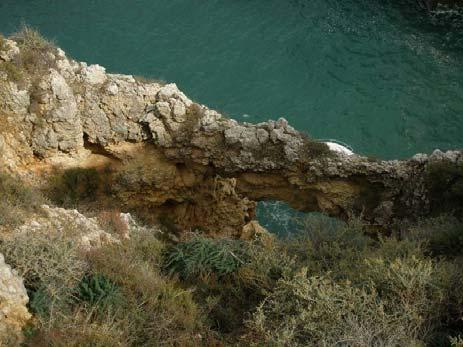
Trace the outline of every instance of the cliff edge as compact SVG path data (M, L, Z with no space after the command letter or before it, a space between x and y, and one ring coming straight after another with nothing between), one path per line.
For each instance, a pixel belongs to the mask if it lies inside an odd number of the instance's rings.
M244 226L254 219L256 200L281 200L302 211L318 211L346 219L352 216L360 216L369 224L384 227L400 221L444 213L461 214L463 203L463 151L442 152L437 150L430 155L418 154L407 160L375 160L356 154L351 155L330 149L327 145L310 138L291 127L285 119L254 124L237 122L191 100L175 85L139 80L132 76L107 73L102 66L73 61L60 49L37 37L24 35L0 41L0 164L3 170L19 173L24 177L46 180L50 172L64 171L74 167L94 168L109 181L111 198L127 208L137 209L154 216L167 215L175 225L183 230L200 228L211 234L241 235Z

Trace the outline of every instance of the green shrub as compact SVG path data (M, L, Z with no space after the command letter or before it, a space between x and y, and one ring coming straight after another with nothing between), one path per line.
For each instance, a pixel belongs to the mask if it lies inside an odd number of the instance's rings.
M234 334L237 330L242 329L244 321L248 318L249 314L254 311L266 294L274 288L275 284L281 277L294 271L294 259L287 255L285 249L277 243L268 242L264 243L254 242L246 245L247 261L235 271L227 274L214 273L208 270L207 275L197 276L191 276L183 280L183 285L195 287L194 298L207 314L209 324L213 329L221 334Z
M28 26L24 25L19 31L13 34L11 38L17 42L21 52L14 62L22 71L26 72L33 82L48 72L50 68L56 68L56 59L54 55L56 52L56 48L54 44L46 39L37 31Z
M417 344L414 337L408 335L400 318L386 312L385 305L379 300L373 287L358 288L354 287L348 282L337 283L328 278L316 276L312 277L308 276L307 269L303 269L293 277L281 279L273 292L264 300L248 323L257 341L263 340L265 345L284 346L370 346L374 345L395 346L412 346Z
M279 242L275 241L265 245L259 242L255 242L246 246L247 250L248 261L244 265L240 267L236 274L241 286L251 289L255 293L265 294L272 290L279 279L286 276L289 276L295 272L297 268L295 256L289 253L284 242Z
M46 286L42 286L37 289L33 288L28 290L29 300L29 305L31 312L41 319L45 321L50 314L50 310L54 303L51 294Z
M91 202L96 200L103 183L99 172L93 168L72 168L60 173L53 177L50 183L51 199L60 205L67 206L74 206L81 202Z
M11 176L5 173L0 172L0 226L4 225L14 226L23 223L26 217L31 214L40 210L40 206L46 202L46 201L40 192L30 187L19 179Z
M309 136L307 134L301 133L303 144L302 149L300 154L302 160L305 160L313 158L334 157L334 152L330 150L327 144L313 139Z
M215 274L221 276L235 272L248 261L244 243L240 241L222 239L216 240L200 237L196 237L188 241L179 244L172 249L168 255L166 260L165 267L171 274L175 273L180 275L184 279L199 276L207 276L211 274Z
M434 332L440 327L440 322L443 314L442 309L442 304L445 294L443 288L435 283L434 279L437 275L437 271L435 263L428 259L419 259L413 256L408 258L397 258L393 260L387 260L383 258L372 258L364 260L367 265L363 273L364 278L372 283L383 301L387 303L387 307L390 314L399 316L403 322L403 326L409 336L413 336L424 340L429 339Z
M445 215L419 222L416 226L411 227L406 236L408 238L412 240L419 240L423 242L425 248L430 255L435 256L453 257L463 255L463 225L459 220L454 217Z
M138 260L148 263L151 266L156 269L161 269L164 259L164 253L167 246L158 239L156 234L151 230L140 230L131 232L131 241L126 244L126 247L128 247L130 253L135 254Z
M70 240L67 233L75 233L74 226L68 225L65 230L59 232L55 231L44 232L40 231L34 232L25 232L17 233L5 239L0 242L0 252L4 254L6 262L16 269L24 281L26 288L31 292L39 293L41 303L45 292L49 297L50 302L54 305L66 305L69 301L74 289L81 279L85 270L85 263L81 260L80 253L78 246L75 242Z
M345 291L344 284L348 283L350 288L375 294L375 299L383 308L384 322L378 325L385 333L380 336L383 341L393 344L403 340L409 344L416 343L418 339L427 344L434 345L447 340L448 331L460 331L463 314L463 300L460 294L463 278L462 264L458 260L446 261L442 259L432 259L426 256L426 249L428 242L420 237L399 240L393 237L372 239L364 234L362 225L355 221L345 224L334 224L310 217L302 222L302 230L295 239L280 242L287 254L295 256L293 268L305 268L308 278L324 278L336 284L336 290ZM274 310L275 316L266 316L265 321L269 325L265 329L261 327L258 336L266 336L267 343L278 345L301 345L306 336L297 342L297 331L307 324L322 331L331 331L322 321L317 325L315 318L310 322L300 322L289 313L294 307L287 303L296 301L299 294L294 287L294 299L289 295L278 303L283 307L288 306L288 311L279 308ZM373 337L368 331L376 331L366 322L360 321L364 333L358 332L359 336ZM340 324L346 328L332 336L337 336L353 334L350 326L333 320L333 325ZM266 303L274 298L275 291L268 287L266 297L262 302L265 308ZM290 325L269 337L270 332L286 322ZM345 342L350 346L365 346L370 344L360 341ZM293 281L294 270L286 272L285 281ZM329 337L323 337L322 343L313 345L330 345ZM285 341L291 330L296 335ZM258 310L261 319L266 310ZM332 294L333 298L344 293ZM365 312L358 312L360 319ZM439 232L440 228L435 228L433 232ZM358 310L369 310L368 306ZM309 313L300 312L301 317ZM396 327L400 335L395 335ZM252 330L251 337L257 330ZM349 315L348 311L341 314ZM342 306L336 309L342 311ZM251 325L256 326L255 320ZM456 226L454 221L450 225Z
M329 271L341 277L345 277L346 273L357 264L360 264L367 251L373 248L375 241L365 235L362 224L357 220L353 220L346 224L342 223L332 223L331 221L315 216L308 216L298 221L300 230L296 233L295 237L286 241L286 245L289 254L296 256L300 265L308 267L309 271L314 274L319 274Z
M10 62L1 62L0 60L0 71L1 71L5 72L9 80L13 81L14 82L20 82L24 77L23 71L21 69L17 64Z
M224 279L219 277L217 287L210 287L208 294L214 296L217 300L217 304L210 312L209 316L215 321L220 322L220 330L226 332L231 332L235 331L243 326L245 321L256 309L258 305L268 293L272 292L279 280L286 276L291 276L297 269L294 257L289 255L284 247L279 242L266 243L254 242L246 246L248 258L247 262L243 265L235 272L231 274L231 281L229 280L229 285L224 285Z
M448 213L448 212L456 210L460 212L463 205L463 164L460 163L456 163L446 160L435 162L429 164L426 169L426 183L429 191L429 195L432 209L435 213L442 212Z
M79 301L88 303L93 306L97 306L101 309L113 308L122 305L123 297L118 286L105 276L98 273L89 274L84 277L79 284L77 290L77 297Z
M204 337L207 332L203 325L203 320L201 312L194 300L190 291L181 288L172 280L162 276L159 262L162 256L163 248L153 236L147 233L139 235L131 235L131 239L119 244L108 245L99 250L93 252L88 256L92 272L101 274L113 283L117 285L125 301L117 311L115 322L126 319L131 323L124 327L125 335L129 336L133 346L152 346L161 344L169 346L177 345L186 346L195 346L200 343L199 332Z
M92 313L92 309L76 309L75 311L64 315L61 313L57 314L47 325L43 325L38 329L34 328L30 328L23 346L28 347L105 347L109 346L120 347L126 347L130 346L130 339L124 335L124 325L120 322L115 322L111 314L96 320ZM124 324L131 324L125 320Z

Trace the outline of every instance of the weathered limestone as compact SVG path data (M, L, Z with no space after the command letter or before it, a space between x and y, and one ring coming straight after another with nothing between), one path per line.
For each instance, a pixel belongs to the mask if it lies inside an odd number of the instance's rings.
M254 124L242 123L222 117L219 113L193 102L173 84L141 83L130 76L107 74L102 67L72 61L59 49L55 55L57 65L41 77L39 84L26 81L21 87L0 74L0 121L14 125L7 131L0 130L0 146L6 150L0 157L10 169L43 172L61 162L69 166L99 166L97 158L105 157L104 165L111 165L113 195L125 206L142 209L154 215L166 216L183 229L200 227L212 233L222 233L239 236L244 225L254 218L255 200L273 199L286 201L295 208L306 211L321 211L347 219L351 214L360 215L370 224L386 226L398 220L426 216L435 212L439 204L429 180L430 168L448 162L458 170L463 164L463 153L458 151L443 153L438 151L429 156L423 154L404 161L374 161L362 156L328 148L325 144L310 140L290 126L285 119ZM18 53L10 47L4 55L13 56Z
M26 306L29 300L22 278L4 262L4 256L0 253L0 346L18 346L22 340L22 329L30 318L31 316Z
M48 233L52 232L65 233L70 240L74 240L82 250L87 251L93 248L98 248L105 244L112 243L117 243L121 241L116 237L103 230L98 223L97 218L89 218L83 215L76 210L69 210L61 208L54 208L43 204L43 214L36 216L15 230L13 234L22 233Z

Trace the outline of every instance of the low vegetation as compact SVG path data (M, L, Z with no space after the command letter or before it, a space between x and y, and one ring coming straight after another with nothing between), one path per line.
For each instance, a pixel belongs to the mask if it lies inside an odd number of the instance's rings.
M53 55L57 53L56 45L46 39L37 31L28 26L24 25L17 33L13 34L11 38L16 41L20 49L20 54L12 61L21 71L25 71L28 75L32 76L32 79L37 79L44 75L51 68L56 68L56 60Z
M297 230L287 240L268 237L253 241L218 239L196 236L176 243L149 228L128 228L120 219L120 210L110 209L95 214L100 225L111 234L120 236L121 241L87 251L78 247L73 236L79 232L73 224L65 225L61 231L25 231L0 237L0 251L23 278L30 298L29 307L34 317L25 329L25 346L306 346L441 346L462 347L463 334L463 223L454 217L442 216L424 221L402 230L399 237L370 237L358 219L343 223L312 216L302 219ZM14 223L15 218L38 212L45 197L6 174L2 174L0 184L3 223ZM58 182L55 192L62 188L62 195L73 199L56 199L55 203L65 205L70 201L81 203L88 201L99 180L93 171L78 170L65 173Z
M21 224L30 214L40 211L40 206L47 201L41 193L25 184L19 179L0 171L0 227L11 227Z
M310 158L325 158L334 156L333 151L331 151L326 143L318 141L312 138L308 135L304 133L301 133L303 142L300 152L300 156L302 161L306 160Z
M434 211L439 212L449 212L453 210L457 210L461 211L463 204L463 163L455 163L445 160L430 163L427 168L426 182L430 193L431 203Z
M243 242L232 240L215 240L202 237L198 237L188 241L178 244L169 254L166 260L166 268L172 273L178 274L183 279L198 278L196 277L215 275L221 277L235 272L246 263L248 257Z
M151 83L162 85L160 86L164 86L168 83L164 80L160 79L148 78L142 76L138 76L136 75L132 77L138 82L144 84L153 84Z
M61 206L68 207L76 207L80 204L87 204L101 200L106 196L110 194L110 187L108 183L108 174L107 170L100 171L94 168L83 168L78 167L68 169L64 171L59 171L52 175L49 181L48 194L53 202Z

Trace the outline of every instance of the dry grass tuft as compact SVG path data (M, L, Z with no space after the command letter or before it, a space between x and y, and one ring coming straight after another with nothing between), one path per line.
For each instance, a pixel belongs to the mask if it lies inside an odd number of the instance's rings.
M154 236L148 233L144 233L140 235L135 235L120 245L110 245L91 254L89 259L92 271L101 273L119 286L126 300L126 304L121 312L123 317L128 317L131 324L126 327L127 333L133 341L133 345L158 345L162 340L164 345L171 346L175 345L188 346L194 346L200 343L197 335L203 328L200 310L194 301L190 292L179 287L171 280L161 275L160 268L163 246Z
M5 173L0 172L0 226L14 227L24 222L27 217L40 210L40 206L46 202L46 200L40 192L34 188L30 187L19 179Z
M69 224L61 231L52 230L32 232L19 232L1 241L0 246L0 252L4 254L6 262L12 265L18 272L24 280L25 285L31 294L39 291L49 299L51 303L66 301L69 293L69 288L74 288L81 279L84 274L86 266L83 260L77 244L71 240L73 235L79 233L76 226Z
M123 239L127 238L129 233L129 227L126 221L121 218L121 213L119 209L114 209L110 210L106 210L99 212L97 217L100 225L104 230L108 232L116 235Z
M17 42L20 52L11 62L0 62L0 70L6 72L9 79L14 82L22 84L29 80L33 85L39 81L41 77L48 73L50 68L56 68L56 57L57 49L53 43L47 40L37 31L28 26L24 25L20 30L11 36L11 39Z

